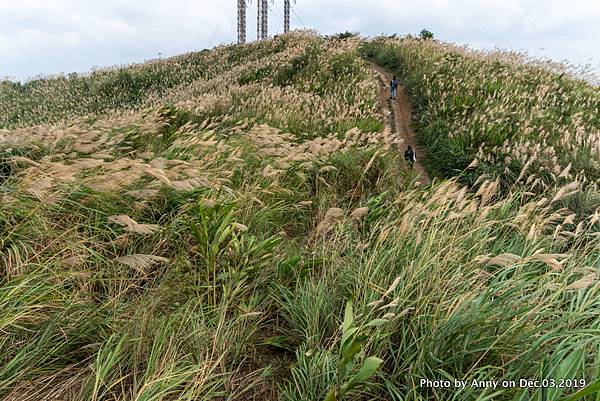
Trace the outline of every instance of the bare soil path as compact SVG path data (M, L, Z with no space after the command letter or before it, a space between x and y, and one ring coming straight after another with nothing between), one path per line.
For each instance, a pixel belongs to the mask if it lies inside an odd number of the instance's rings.
M384 122L391 131L398 134L403 139L405 146L409 145L416 151L417 160L413 167L418 177L418 181L422 184L426 185L431 183L431 180L421 163L420 160L426 156L426 149L417 145L414 131L411 126L411 119L412 113L410 103L403 87L399 86L396 100L391 100L389 96L389 83L392 79L392 73L375 64L370 63L370 67L375 74L381 86L379 100Z

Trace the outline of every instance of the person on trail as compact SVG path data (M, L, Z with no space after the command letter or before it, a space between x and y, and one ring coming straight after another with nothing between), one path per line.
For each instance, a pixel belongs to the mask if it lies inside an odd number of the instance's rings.
M404 153L404 157L412 170L413 167L414 162L416 162L416 153L410 145L409 145L405 151Z
M398 82L395 75L393 78L391 82L390 83L390 99L396 100L397 91L398 87Z

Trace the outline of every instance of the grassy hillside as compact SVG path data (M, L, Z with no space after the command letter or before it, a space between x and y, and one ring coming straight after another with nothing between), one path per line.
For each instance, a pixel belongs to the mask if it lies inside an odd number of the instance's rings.
M371 90L358 80L362 72L347 48L323 49L315 39L305 39L302 43L291 37L284 36L274 40L242 48L234 47L223 47L119 69L95 71L88 75L36 80L24 84L9 82L0 82L0 128L12 128L51 123L70 122L76 117L83 117L87 123L100 117L130 115L132 111L174 104L196 122L203 122L207 117L228 115L232 120L251 117L295 133L323 134L340 130L345 131L357 125L361 128L379 130L378 122L372 116L374 104L365 102L364 92ZM275 113L265 104L266 100L286 105L288 113ZM340 79L352 78L341 85ZM273 88L264 88L271 83Z
M528 188L542 192L561 178L600 182L600 89L552 69L523 61L517 54L498 52L486 54L434 41L395 37L374 39L363 46L363 52L368 57L398 73L410 94L416 110L415 122L422 141L429 149L429 167L437 176L451 177L461 173L476 159L477 166L462 176L470 184L483 174L494 178L498 177L508 186L526 177Z
M581 199L597 199L594 141L572 154L571 119L544 140L557 151L555 160L540 146L535 164L515 165L493 152L525 141L519 130L470 138L467 115L482 116L496 109L492 101L453 100L440 110L438 95L425 84L434 73L436 85L457 81L462 66L477 65L484 77L497 77L486 61L467 55L456 56L456 70L435 71L441 52L460 52L432 43L324 39L309 33L297 33L258 43L227 47L83 77L37 81L24 86L4 83L0 92L0 106L8 111L0 120L0 265L0 398L8 400L275 400L298 401L347 400L516 399L555 400L576 390L573 385L553 390L509 388L445 388L428 386L420 380L500 380L577 378L579 388L600 376L599 204ZM440 177L431 187L420 187L401 161L401 140L381 127L377 83L361 55L365 54L400 72L415 102L418 133L430 149L430 170ZM597 91L568 80L563 90L573 102L569 109L589 131L598 126L592 103ZM503 63L507 76L542 81L556 79L537 68L519 76L522 65ZM551 104L535 119L535 127L554 127ZM453 150L462 164L452 164L440 150L453 141L462 144ZM545 163L563 170L547 177L540 172ZM500 174L504 162L521 177ZM543 188L534 186L530 176L543 177ZM509 84L497 79L498 94ZM440 128L435 142L430 126Z

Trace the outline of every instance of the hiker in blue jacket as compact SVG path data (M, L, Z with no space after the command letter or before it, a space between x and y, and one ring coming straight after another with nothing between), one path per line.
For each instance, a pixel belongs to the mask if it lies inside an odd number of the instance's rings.
M395 75L393 78L391 82L390 83L390 99L396 100L398 86L398 82Z

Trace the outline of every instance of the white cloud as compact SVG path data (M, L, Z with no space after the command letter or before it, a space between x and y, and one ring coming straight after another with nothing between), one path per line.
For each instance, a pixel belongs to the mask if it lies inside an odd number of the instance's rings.
M81 71L97 66L137 62L163 55L170 55L235 41L236 35L236 0L17 0L0 0L0 76L26 77L42 73ZM296 9L305 25L326 34L349 30L369 35L399 33L417 33L423 28L429 28L439 39L490 48L495 46L529 50L533 54L545 55L557 59L568 59L575 63L587 63L591 57L596 66L600 61L600 45L596 42L600 35L600 3L596 0L426 0L415 1L383 0L362 1L353 0L299 0ZM282 0L275 0L271 14L271 33L282 32ZM248 38L255 38L255 1L249 11ZM297 17L292 13L292 26L302 27Z

